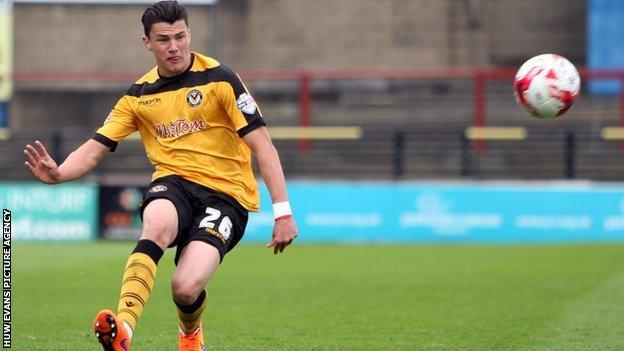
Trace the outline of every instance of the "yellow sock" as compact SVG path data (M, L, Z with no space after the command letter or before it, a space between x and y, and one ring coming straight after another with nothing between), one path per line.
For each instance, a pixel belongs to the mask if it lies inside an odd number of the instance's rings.
M201 317L204 310L207 304L206 292L204 289L200 294L195 302L189 306L182 306L177 303L176 304L178 314L182 331L186 333L190 332L197 328L201 322Z
M157 269L157 263L163 252L156 244L148 240L140 240L137 247L128 259L123 277L120 296L117 313L117 317L120 321L124 321L134 330L153 288Z

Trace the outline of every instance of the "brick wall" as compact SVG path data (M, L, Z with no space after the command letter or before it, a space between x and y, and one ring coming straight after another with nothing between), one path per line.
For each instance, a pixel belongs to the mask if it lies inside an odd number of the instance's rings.
M218 58L236 68L244 70L293 70L418 69L500 64L514 64L529 55L549 51L561 52L576 60L583 60L585 47L584 22L586 7L584 0L566 0L563 7L560 0L347 0L226 0L220 4L220 37ZM153 64L151 56L139 42L143 31L139 20L145 6L69 5L33 5L15 4L15 71L142 71ZM192 5L189 12L193 48L210 55L213 16L209 7Z
M339 70L405 70L436 69L448 67L482 67L500 65L517 65L529 56L544 52L560 52L579 65L584 64L586 0L339 0L222 0L218 9L219 23L215 23L214 9L206 6L189 6L193 50L212 55L212 48L217 44L219 49L215 57L238 71L263 70L309 70L316 71ZM152 56L143 46L140 39L143 34L140 19L145 7L138 5L60 5L16 4L14 8L15 30L15 72L65 71L78 72L136 72L137 76L129 76L128 81L106 84L99 82L66 82L62 84L17 84L10 110L12 128L21 128L40 124L57 127L66 126L99 125L118 96L123 93L133 79L154 65ZM220 35L215 44L212 29L219 26ZM327 110L328 117L349 112ZM265 111L270 110L270 102L264 102Z

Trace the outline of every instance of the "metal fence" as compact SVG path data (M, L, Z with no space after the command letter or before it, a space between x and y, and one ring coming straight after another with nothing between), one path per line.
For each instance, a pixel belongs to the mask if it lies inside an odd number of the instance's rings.
M308 140L305 148L301 148L301 140L276 138L274 142L280 154L286 175L293 178L330 179L415 180L430 179L583 179L617 181L624 179L624 156L620 140L607 137L604 132L550 129L527 129L523 138L495 138L487 141L477 140L469 135L466 129L461 128L454 130L394 130L364 129L361 137L348 139L320 139ZM24 166L23 147L36 137L43 141L58 161L62 160L75 148L92 135L90 130L67 130L63 131L35 132L22 131L0 142L0 161L2 165L1 180L29 180L30 176ZM105 158L92 174L96 177L137 177L148 180L153 168L147 161L140 140L127 140L120 145L115 153ZM477 142L484 143L485 147L478 147Z

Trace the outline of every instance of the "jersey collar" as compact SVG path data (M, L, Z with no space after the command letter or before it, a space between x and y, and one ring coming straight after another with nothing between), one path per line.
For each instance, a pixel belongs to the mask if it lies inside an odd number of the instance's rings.
M190 63L187 69L183 72L175 76L167 77L163 76L157 71L160 80L170 81L179 79L185 77L190 71L193 66L195 58L195 53L191 51L191 58Z

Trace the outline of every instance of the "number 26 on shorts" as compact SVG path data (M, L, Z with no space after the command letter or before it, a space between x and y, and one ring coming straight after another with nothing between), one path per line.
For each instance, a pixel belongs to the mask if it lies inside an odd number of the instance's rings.
M216 224L215 223L222 215L221 211L215 208L211 207L207 207L205 213L206 211L207 216L201 220L199 224L199 228L207 228L214 229ZM233 225L231 219L227 216L223 216L221 220L217 229L220 234L223 235L226 240L229 238L231 231Z

